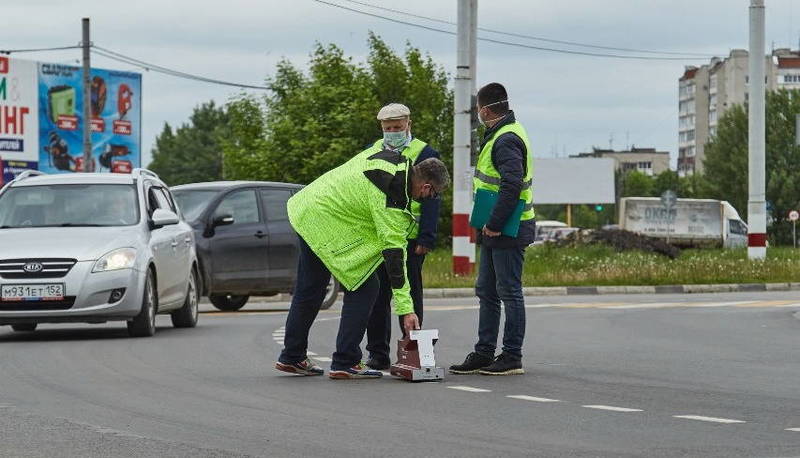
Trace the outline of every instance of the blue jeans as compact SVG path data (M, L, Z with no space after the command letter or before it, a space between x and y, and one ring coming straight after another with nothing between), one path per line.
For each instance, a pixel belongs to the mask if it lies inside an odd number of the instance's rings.
M299 237L299 258L296 284L285 328L284 348L279 357L280 362L290 364L302 361L307 358L308 340L310 329L319 311L325 296L331 273L301 237ZM360 344L364 336L372 307L377 297L380 286L377 276L373 273L359 288L351 291L345 289L339 329L336 342L336 349L332 357L331 370L340 370L352 367L361 361L362 354Z
M476 284L476 293L479 299L480 308L479 313L478 342L475 346L475 351L493 357L497 346L501 314L501 300L504 305L506 315L503 338L503 352L520 357L526 326L526 314L521 280L525 249L524 247L516 247L500 249L488 248L482 244L478 277Z

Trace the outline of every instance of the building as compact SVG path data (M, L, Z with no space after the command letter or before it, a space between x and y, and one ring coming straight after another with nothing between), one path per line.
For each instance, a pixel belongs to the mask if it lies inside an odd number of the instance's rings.
M734 49L726 59L712 58L708 65L686 67L684 73L679 79L679 143L677 169L680 176L696 173L702 173L705 155L704 146L717 132L718 121L729 108L737 104L744 104L748 99L748 84L749 54L746 50ZM776 49L766 59L766 89L773 91L780 88L791 89L800 89L800 52L786 49Z
M594 147L592 152L580 153L576 155L571 155L572 158L611 158L615 160L615 170L630 171L637 170L650 176L657 175L666 170L669 170L669 152L663 151L658 151L654 148L639 148L632 146L629 150L617 151L610 149L602 149Z

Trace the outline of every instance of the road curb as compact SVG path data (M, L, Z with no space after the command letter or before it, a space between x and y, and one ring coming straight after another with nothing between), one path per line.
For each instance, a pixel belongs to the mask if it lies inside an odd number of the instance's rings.
M594 295L645 294L689 294L712 293L749 292L782 291L800 291L800 283L744 283L742 284L703 284L669 285L612 286L575 286L553 287L524 287L522 293L526 296ZM474 288L425 288L423 297L432 298L475 297Z
M578 295L613 295L636 294L689 294L712 293L751 292L784 291L800 291L800 283L761 283L664 285L612 286L573 286L551 287L523 287L523 296L555 296ZM424 293L424 298L464 298L476 296L474 288L425 288ZM279 294L274 296L264 297L252 297L250 302L283 302L291 300L291 296L287 294ZM340 292L338 300L344 296ZM209 302L204 297L203 302Z

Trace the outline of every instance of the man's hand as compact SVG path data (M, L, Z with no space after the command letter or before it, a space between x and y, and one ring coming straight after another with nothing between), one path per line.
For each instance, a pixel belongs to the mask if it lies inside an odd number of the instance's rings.
M403 316L403 325L406 336L410 336L410 330L419 330L420 328L418 317L415 313L410 313Z
M431 251L431 249L422 245L417 245L415 249L415 254L418 255L425 255Z
M485 225L482 229L482 233L484 236L491 237L496 237L501 235L501 232L496 232L489 229Z

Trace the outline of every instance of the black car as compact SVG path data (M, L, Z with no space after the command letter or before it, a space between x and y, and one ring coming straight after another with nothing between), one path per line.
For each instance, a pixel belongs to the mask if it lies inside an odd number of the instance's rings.
M289 222L287 212L287 201L302 185L271 182L218 181L177 186L171 189L181 211L195 232L203 295L208 296L213 305L221 310L234 311L244 306L250 297L292 292L295 283L298 258L298 238ZM339 289L338 282L332 278L322 308L328 308L335 302Z

